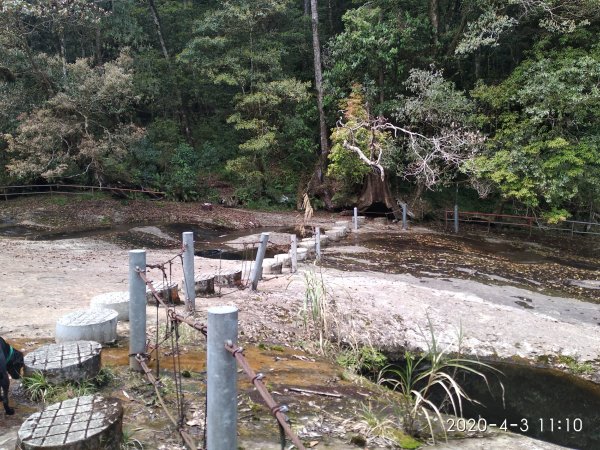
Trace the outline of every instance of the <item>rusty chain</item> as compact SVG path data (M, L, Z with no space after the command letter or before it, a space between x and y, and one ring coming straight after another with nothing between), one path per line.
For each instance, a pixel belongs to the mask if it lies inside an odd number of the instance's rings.
M294 433L289 424L289 420L284 413L288 411L287 406L277 404L267 389L263 381L264 375L261 373L256 374L247 361L244 355L241 347L234 346L232 342L228 341L225 345L225 349L235 358L238 364L250 379L269 409L271 413L276 419L279 425L298 450L306 450L304 446L296 434Z
M158 399L165 413L178 431L186 445L192 450L199 450L189 434L180 426L168 410L160 393L159 386L159 382L153 375L151 369L147 365L144 355L138 354L134 357L140 365L148 381L153 385Z

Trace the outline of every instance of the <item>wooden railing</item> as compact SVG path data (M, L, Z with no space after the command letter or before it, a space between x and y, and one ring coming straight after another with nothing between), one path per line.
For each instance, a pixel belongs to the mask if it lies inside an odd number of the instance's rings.
M533 227L542 230L568 232L573 236L575 234L581 234L600 235L600 223L592 222L566 220L555 224L540 221L537 217L529 216L488 213L458 210L458 222L487 224L489 231L491 224L498 224L507 226L526 227L531 231ZM445 225L448 226L448 222L454 220L454 210L445 210Z
M115 194L126 195L134 193L139 193L157 198L161 198L165 196L165 192L146 189L141 189L119 188L108 186L92 186L68 184L61 184L58 183L54 184L20 185L0 186L0 198L7 200L11 197L30 195L52 195L57 194L76 195L80 195L88 193L105 192Z

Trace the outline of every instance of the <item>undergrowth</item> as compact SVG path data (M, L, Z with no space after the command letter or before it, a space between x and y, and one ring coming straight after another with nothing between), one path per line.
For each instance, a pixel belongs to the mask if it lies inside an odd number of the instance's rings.
M116 377L113 371L110 367L103 367L96 377L78 382L69 381L56 384L52 383L43 373L38 371L27 377L22 377L22 384L26 393L32 401L47 403L45 404L63 401L72 398L96 393L102 388L108 385L114 381Z

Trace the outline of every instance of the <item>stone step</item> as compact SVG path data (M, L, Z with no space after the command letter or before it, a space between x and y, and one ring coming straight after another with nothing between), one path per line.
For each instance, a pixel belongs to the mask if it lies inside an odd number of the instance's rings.
M344 233L338 230L327 230L326 229L325 234L329 241L335 242L338 241L344 237Z
M119 399L105 398L99 395L90 395L70 399L46 406L43 410L30 415L21 426L18 432L17 448L24 450L58 449L65 450L79 450L90 449L117 450L121 449L123 409Z
M117 337L116 329L118 313L110 309L84 309L74 311L59 318L56 325L56 343L84 340L95 341L101 343L110 343L116 341Z
M303 261L307 259L308 253L308 249L300 247L298 247L297 250L297 261ZM290 257L291 255L291 249L290 251Z
M232 269L222 270L216 274L215 279L215 283L219 285L233 287L237 287L241 286L242 282L242 270Z
M118 315L117 319L121 321L129 321L129 292L125 291L116 291L97 295L92 298L90 302L90 308L98 308L111 309L117 311Z
M169 283L161 282L153 283L154 288L161 297L166 304L172 304L176 305L182 303L181 299L179 295L179 285L174 282ZM151 305L156 305L156 300L149 286L146 289L146 295L147 303Z
M283 254L278 254L274 255L274 259L282 264L282 267L291 267L291 257L289 254L285 253Z
M101 366L101 355L102 345L97 341L77 341L46 345L26 354L24 358L25 369L24 370L25 376L30 376L37 372L41 372L49 382L57 384L68 381L80 382L89 379L93 378L99 373Z
M344 227L338 226L336 226L332 228L332 230L337 231L341 234L342 237L345 237L348 233L348 229Z
M282 263L277 261L275 258L266 258L263 260L262 269L262 274L281 274L282 272Z
M297 247L300 248L305 248L309 250L310 251L314 251L316 244L316 243L315 239L308 239L306 240L302 240L302 241L298 243Z
M195 289L196 295L203 294L208 294L206 295L214 294L215 290L214 286L215 286L215 274L199 274L194 277Z
M348 231L350 231L352 227L352 222L350 221L338 221L334 222L334 227L340 227L344 228Z

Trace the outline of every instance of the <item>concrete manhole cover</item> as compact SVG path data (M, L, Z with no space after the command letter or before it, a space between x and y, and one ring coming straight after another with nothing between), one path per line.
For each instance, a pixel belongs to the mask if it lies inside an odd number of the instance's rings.
M40 371L50 380L55 383L66 381L80 381L95 377L99 372L101 365L101 353L102 347L100 343L91 341L77 341L58 344L47 345L27 354L24 359L25 365L25 375L30 376L35 372Z
M123 409L118 399L106 399L98 395L79 397L50 405L42 411L29 416L19 430L17 447L24 450L45 449L86 450L98 449L109 450L118 450L121 442Z

